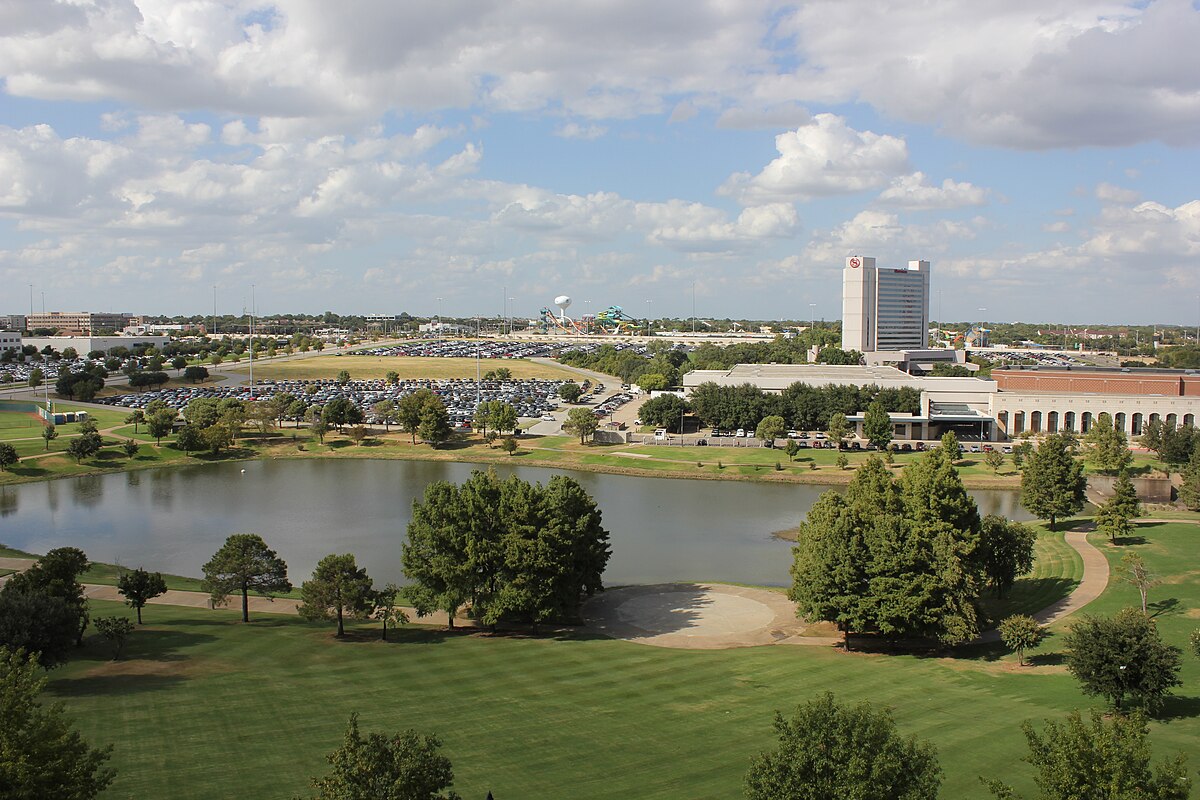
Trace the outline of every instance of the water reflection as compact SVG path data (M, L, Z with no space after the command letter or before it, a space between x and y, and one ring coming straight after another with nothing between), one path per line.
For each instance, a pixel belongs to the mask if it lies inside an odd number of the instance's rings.
M13 487L0 487L0 517L9 516L15 514L18 509L18 493Z
M72 499L78 505L91 508L99 505L102 499L104 482L101 475L84 475L71 480Z

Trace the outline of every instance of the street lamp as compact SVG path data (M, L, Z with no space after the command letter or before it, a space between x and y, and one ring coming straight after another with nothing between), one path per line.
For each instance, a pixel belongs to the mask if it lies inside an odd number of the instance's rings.
M586 325L586 334L590 335L591 331L591 322L590 307L591 299L585 299L584 302L585 309L584 318Z
M438 341L440 346L442 339L442 331L441 308L442 298L437 296L436 300L437 304L436 308L437 314L437 319Z
M512 318L510 315L508 318L508 330L510 336L512 333ZM516 298L512 297L508 297L507 302L511 303L515 303Z
M645 301L647 309L646 316L646 335L649 336L651 329L650 304L653 300L647 299Z

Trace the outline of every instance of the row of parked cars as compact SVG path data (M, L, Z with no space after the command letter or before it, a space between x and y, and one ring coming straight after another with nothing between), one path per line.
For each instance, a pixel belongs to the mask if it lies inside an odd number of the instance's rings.
M143 408L154 400L161 400L171 408L181 409L197 398L260 400L286 392L310 405L323 405L336 398L347 398L365 412L368 422L376 422L373 406L384 400L397 400L422 388L431 390L442 398L452 422L461 424L474 418L478 403L499 400L512 404L520 417L536 418L558 406L558 390L563 381L533 379L478 382L466 379L421 379L402 381L394 385L381 380L354 380L344 383L328 380L287 380L258 382L252 395L249 387L182 387L150 391L101 399L96 402L127 408Z
M557 342L528 342L499 340L423 339L386 347L374 348L357 352L356 354L393 357L430 357L453 358L512 359L542 357L552 357L568 344Z

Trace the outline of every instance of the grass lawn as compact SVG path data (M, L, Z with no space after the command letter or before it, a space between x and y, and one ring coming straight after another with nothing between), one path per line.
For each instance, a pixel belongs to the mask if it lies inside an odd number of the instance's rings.
M580 635L542 638L456 634L412 626L384 644L373 626L358 627L350 641L334 642L330 626L263 614L246 627L231 613L151 606L123 661L114 664L93 636L75 661L51 674L52 696L63 701L91 742L112 744L119 777L107 796L115 798L291 797L305 790L306 777L325 771L324 755L338 745L349 713L359 711L362 729L390 731L411 727L440 735L455 766L456 789L466 797L559 798L737 798L750 755L772 744L771 716L829 688L845 701L863 699L892 707L901 730L934 741L946 776L941 797L987 798L978 775L1000 777L1033 794L1020 721L1064 717L1071 709L1101 706L1083 695L1061 665L1060 635L1030 655L1039 666L1016 668L1014 658L993 645L958 658L848 654L821 647L764 647L716 651L674 651ZM1193 568L1195 526L1166 523L1143 526L1144 543L1132 545L1165 580L1150 598L1159 602L1158 623L1167 640L1182 647L1197 622L1200 577ZM1188 655L1182 676L1185 684L1151 728L1156 755L1185 750L1194 769L1200 756L1200 704L1195 697L1200 663ZM1111 613L1137 599L1133 589L1115 582L1088 611ZM1052 561L1067 561L1050 534L1039 541L1039 554ZM118 604L94 603L93 615L130 613ZM1116 560L1124 550L1096 542Z
M382 379L391 371L397 372L402 379L417 379L474 378L477 370L476 360L471 358L389 357L350 355L341 356L323 355L309 358L256 365L255 379L310 379L333 378L342 370L347 370L353 379ZM478 369L483 373L503 367L508 368L514 378L575 379L576 374L560 368L520 359L503 360L484 359L479 361ZM232 370L247 375L249 367Z

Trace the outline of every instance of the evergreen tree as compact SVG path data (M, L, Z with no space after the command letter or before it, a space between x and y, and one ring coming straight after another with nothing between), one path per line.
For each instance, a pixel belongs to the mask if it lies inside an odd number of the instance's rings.
M344 617L365 618L374 610L374 595L371 581L364 568L357 568L353 554L331 554L321 559L310 580L303 583L301 588L302 602L297 611L304 619L314 620L336 619L337 624L336 638L344 637Z
M248 594L252 591L268 596L290 591L293 585L287 580L287 564L256 534L235 534L228 537L223 545L203 567L204 577L202 584L204 590L210 592L213 603L217 605L223 604L229 595L236 592L241 593L243 622L248 622Z
M90 747L64 716L61 705L44 706L39 699L48 681L34 655L0 646L0 738L0 795L13 798L68 798L72 800L93 800L113 781L115 773L105 767L112 748L97 749Z
M138 625L142 624L142 609L150 600L165 593L169 589L160 573L150 573L140 567L119 576L117 585L119 593L126 598L126 604L136 610Z
M451 437L452 431L447 410L441 398L436 395L430 395L421 406L419 414L419 422L416 433L424 441L435 447L446 441Z
M863 433L871 445L881 449L886 448L893 438L894 428L891 419L882 402L877 399L870 404L864 414L863 425Z
M1066 440L1060 433L1046 437L1037 449L1030 454L1022 474L1022 505L1038 518L1048 519L1053 531L1058 518L1076 513L1083 508L1085 501L1086 479L1083 472L1083 465L1070 454Z
M989 585L999 597L1003 597L1019 577L1028 573L1033 569L1036 534L1029 526L994 515L989 515L982 520L980 540L975 557Z
M1067 669L1081 682L1084 694L1104 697L1120 712L1127 696L1149 710L1159 708L1171 687L1181 684L1178 674L1181 664L1181 650L1163 643L1152 620L1137 609L1125 609L1111 618L1086 617L1074 623L1066 635Z
M1117 473L1127 468L1132 462L1132 454L1129 450L1127 440L1123 431L1115 427L1111 415L1103 411L1097 417L1083 438L1087 451L1087 459L1095 464L1098 470L1105 473Z
M1182 472L1182 481L1178 490L1179 498L1189 510L1200 511L1200 447L1196 447L1193 452L1188 464Z

